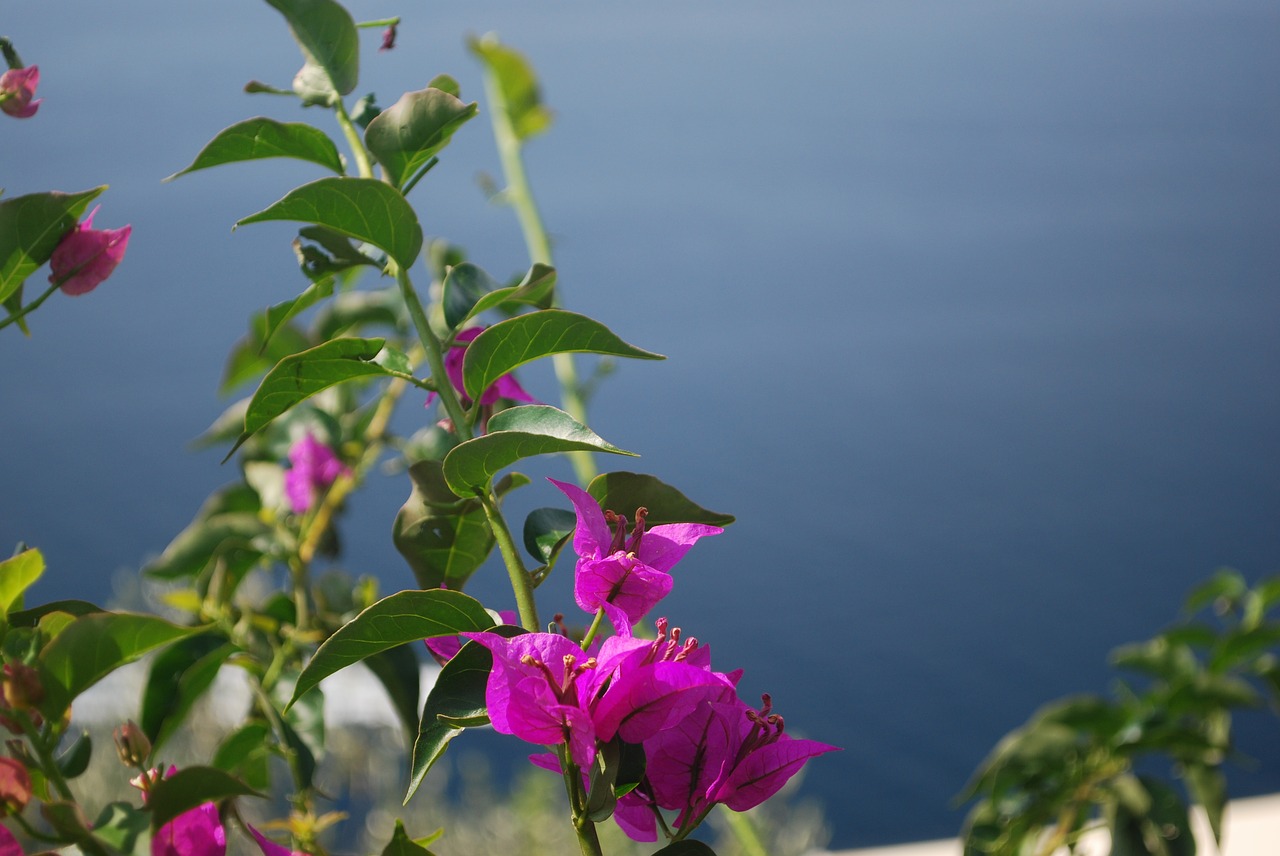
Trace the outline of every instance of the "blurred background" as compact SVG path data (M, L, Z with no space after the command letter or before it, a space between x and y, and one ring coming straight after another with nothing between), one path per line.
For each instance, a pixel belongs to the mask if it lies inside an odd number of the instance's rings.
M1107 651L1169 625L1189 589L1224 564L1256 577L1280 570L1280 50L1280 5L1259 0L1215 4L1129 0L940 3L894 0L621 4L351 1L356 19L403 15L396 50L377 53L378 31L364 31L361 87L384 106L446 71L482 106L414 196L426 232L461 245L499 279L528 267L513 213L486 200L478 175L499 175L477 68L463 40L491 30L531 59L557 122L527 148L528 169L554 244L565 302L669 361L620 365L592 403L592 428L644 458L621 466L655 474L739 523L691 552L664 607L672 622L712 644L719 669L745 668L744 698L768 691L793 732L845 747L810 764L799 794L824 803L837 847L955 836L964 815L951 801L995 741L1050 698L1108 688ZM305 285L289 247L292 225L229 226L320 173L278 161L220 168L161 185L223 127L256 114L336 130L327 114L240 90L250 78L287 87L301 60L281 17L261 1L0 3L0 30L41 73L38 117L0 122L0 182L7 195L110 184L95 226L134 225L128 257L112 279L86 298L56 296L31 318L33 337L0 336L0 543L39 546L50 565L34 596L107 601L188 522L208 492L233 478L216 452L185 448L228 404L216 396L224 358L253 311L296 295ZM375 477L345 516L346 569L378 576L386 593L413 585L388 533L409 488L403 477ZM1240 748L1256 762L1228 772L1233 796L1280 790L1274 717L1241 721ZM503 573L479 573L471 590L495 608L510 606ZM538 398L556 400L549 366L533 365L520 378ZM395 425L408 434L430 416L409 402ZM527 487L529 505L557 504L552 487ZM566 572L546 596L571 606Z

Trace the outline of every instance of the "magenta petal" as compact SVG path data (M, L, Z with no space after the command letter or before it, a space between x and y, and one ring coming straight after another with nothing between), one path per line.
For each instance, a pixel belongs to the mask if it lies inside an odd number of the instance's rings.
M0 856L24 856L22 848L17 840L7 827L0 826Z
M50 282L60 286L64 293L75 296L87 293L108 278L124 257L131 231L131 225L113 230L97 230L91 228L92 220L98 210L96 206L86 219L63 237L50 258Z
M680 662L658 662L627 671L616 676L593 710L597 731L601 739L606 741L619 734L625 742L639 743L688 716L701 702L722 700L733 695L733 689L720 675Z
M226 835L220 821L217 806L212 803L206 803L180 815L160 828L153 836L151 843L151 856L226 856Z
M631 626L640 621L674 587L670 574L652 569L633 557L620 553L601 559L586 559L578 562L574 588L575 600L582 609L592 613L607 602L624 611Z
M646 530L641 541L638 557L643 563L659 571L669 571L688 551L696 541L703 537L722 534L723 528L702 524L679 523L658 525Z
M705 803L707 792L718 778L736 747L736 733L732 710L739 708L745 713L745 705L731 703L724 706L701 705L689 716L645 741L646 773L658 806L672 810L694 809Z
M298 851L293 851L286 847L270 840L265 837L255 828L251 825L245 824L256 841L264 856L305 856L307 855Z
M577 518L573 544L575 553L582 559L597 559L606 555L611 543L612 535L599 504L588 492L572 484L548 479L568 497L574 507Z
M732 810L742 812L759 805L772 796L811 758L832 751L838 751L837 747L806 739L793 739L784 734L778 741L753 750L739 763L725 782L719 788L713 800L723 803Z
M657 842L657 822L650 804L633 791L619 798L613 816L618 826L631 840L639 842Z
M16 118L29 118L35 114L42 99L33 99L39 80L39 73L37 65L24 68L10 69L0 75L0 92L8 93L9 97L0 102L0 111Z

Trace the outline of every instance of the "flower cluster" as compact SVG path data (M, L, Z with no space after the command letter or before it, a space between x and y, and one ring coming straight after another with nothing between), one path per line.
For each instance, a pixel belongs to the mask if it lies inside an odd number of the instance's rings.
M572 502L578 515L573 544L579 557L575 577L575 599L584 610L604 612L617 634L585 648L559 633L530 633L509 638L490 632L462 634L492 652L493 664L486 685L486 706L494 729L535 744L563 747L560 756L536 756L533 763L559 772L567 762L582 776L606 762L604 748L607 744L642 746L646 761L643 780L616 800L615 821L635 841L657 841L658 809L677 812L673 826L685 832L699 824L717 803L740 812L760 804L779 790L808 759L838 748L788 735L768 696L756 711L737 698L736 687L741 671L728 674L712 671L709 648L658 618L654 641L635 637L632 629L671 589L670 569L700 537L721 533L721 528L699 524L665 524L645 529L645 509L637 510L630 534L624 517L603 510L587 492L568 483L553 482Z
M316 439L309 431L289 448L288 457L292 467L284 473L286 495L294 514L304 514L312 508L321 494L341 475L349 474L350 470L337 456L333 449Z

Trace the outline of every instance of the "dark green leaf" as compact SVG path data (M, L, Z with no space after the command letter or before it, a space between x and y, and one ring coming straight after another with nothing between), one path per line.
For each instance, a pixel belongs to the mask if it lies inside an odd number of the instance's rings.
M410 839L405 830L402 821L397 818L393 835L390 841L382 851L380 856L432 856L431 852Z
M209 633L180 640L155 657L151 664L143 691L139 725L151 742L154 750L158 750L182 723L194 704L212 684L221 666L237 648L220 635Z
M485 692L488 676L492 667L492 656L487 648L469 641L442 669L425 702L420 722L419 733L413 749L410 783L404 800L406 804L416 791L432 766L441 756L452 739L462 733L462 729L449 724L441 719L488 722ZM518 628L503 626L493 631L509 638L524 632Z
M318 338L325 340L331 339L342 333L375 325L381 325L395 330L404 329L406 322L402 298L397 288L341 293L318 311L314 326Z
M244 431L227 458L246 440L273 420L307 398L333 385L354 379L388 375L387 370L373 361L386 342L382 339L339 338L283 359L266 376L252 398L245 415Z
M241 385L266 373L282 359L311 347L312 343L304 333L280 317L281 310L276 309L275 325L268 315L276 307L255 315L251 320L249 333L236 343L227 358L219 391L222 395L226 395Z
M92 755L92 740L90 735L87 731L81 733L71 746L56 759L56 766L65 779L74 779L86 771Z
M302 292L294 298L271 306L265 311L263 337L263 350L269 345L278 331L296 316L320 301L329 298L333 293L335 282L333 276L325 276L312 283ZM274 358L273 362L304 349L306 344L301 347L290 347L288 351Z
M535 262L521 282L516 285L494 290L482 296L468 312L467 318L473 317L494 308L514 313L521 305L535 306L540 309L551 308L554 298L554 290L557 279L555 268Z
M331 139L322 131L306 123L283 123L264 117L255 117L235 124L219 132L198 154L190 165L165 179L169 181L191 172L228 163L278 157L289 157L316 163L340 175L344 172L337 148Z
M489 327L467 346L463 367L466 392L474 400L479 400L482 392L504 375L533 360L559 353L583 352L644 359L665 359L660 355L627 344L599 322L584 316L562 310L547 309L515 317Z
M42 555L37 549L28 549L0 562L0 618L7 617L10 609L15 603L20 604L24 593L43 573L45 566Z
M1112 841L1111 856L1195 856L1196 846L1186 807L1177 793L1164 783L1147 776L1142 776L1138 779L1151 796L1151 809L1145 816L1132 813L1124 804L1117 805L1111 823Z
M255 513L238 512L215 515L206 519L197 519L174 539L161 555L143 568L143 573L161 579L172 580L196 577L214 561L223 560L239 563L243 561L255 561L269 549L274 529Z
M1224 638L1221 645L1213 652L1209 662L1210 669L1217 671L1233 668L1240 668L1246 661L1256 659L1259 655L1280 653L1280 626L1272 625L1264 625Z
M75 616L105 612L102 608L88 602L79 600L61 600L47 603L29 609L11 613L8 618L10 626L14 628L28 628L36 626L40 620L46 615L57 612L62 612Z
M1242 575L1237 571L1227 568L1221 568L1207 581L1198 587L1186 598L1185 609L1188 613L1194 612L1205 606L1221 599L1231 602L1238 600L1247 590L1247 585Z
M39 709L48 717L59 718L66 708L79 694L117 668L155 649L190 635L201 632L202 628L181 627L152 616L123 613L95 613L76 618L39 652L46 696Z
M154 831L181 814L208 802L218 802L239 796L265 797L225 772L211 767L191 766L182 769L156 783L149 793L148 806L152 813L151 824Z
M338 96L350 93L358 81L358 35L354 21L346 9L333 0L267 0L270 4L284 15L295 38L303 52L305 64L294 79L294 91L307 103L332 103Z
M1182 776L1192 800L1203 807L1216 842L1220 849L1222 842L1222 825L1226 802L1226 778L1219 767L1197 764L1184 765Z
M403 724L409 741L413 740L418 730L418 705L420 697L420 670L416 644L403 644L367 657L364 662L386 689L393 705Z
M504 410L490 420L488 434L463 443L451 450L444 460L444 475L451 489L460 496L476 495L484 491L491 478L503 469L521 459L536 455L572 451L599 451L632 456L636 455L610 444L562 411L546 405L527 405Z
M366 129L365 140L370 151L383 167L394 186L402 188L407 180L448 144L453 134L467 121L477 114L477 103L465 104L454 95L439 89L428 88L403 94L399 100L372 120Z
M473 307L486 295L499 287L498 283L481 268L469 262L464 262L451 268L444 279L442 300L446 324L449 329L454 330L472 314Z
M49 259L60 241L78 222L91 202L107 189L106 185L77 193L43 192L0 200L0 302L15 293L25 280Z
M715 856L715 852L707 845L695 840L687 839L669 845L654 853L653 856Z
M523 140L547 130L552 120L552 112L542 104L538 82L528 61L519 52L500 44L494 36L488 35L481 39L469 39L469 47L484 63L487 74L497 82L492 109L505 113L517 138Z
M267 724L255 719L232 733L220 744L211 761L212 766L237 776L256 789L263 790L270 786L268 762L270 755L271 731Z
M444 478L442 465L439 461L425 460L412 464L409 471L413 486L411 495L397 515L393 528L393 543L412 569L421 589L439 588L443 584L454 590L460 590L470 576L483 562L492 550L494 539L479 500L460 500L449 488Z
M351 177L327 177L298 187L264 210L239 220L235 226L274 220L298 221L320 225L373 245L384 251L404 269L408 269L417 257L423 242L422 230L412 208L399 191L380 180Z
M568 542L576 527L576 517L573 512L556 508L539 508L531 512L526 518L523 528L523 542L526 549L533 558L547 566L553 565L558 553Z
M147 812L124 802L115 802L106 805L93 824L94 833L97 838L125 856L150 856L149 816Z
M620 471L602 474L593 479L586 490L605 508L630 515L639 507L647 508L646 525L650 526L671 523L697 523L726 527L736 520L732 515L711 511L689 500L683 493L653 476Z
M493 620L479 602L459 592L438 589L426 591L403 591L378 601L336 632L321 645L298 679L290 705L326 677L343 668L389 648L435 636L454 635L461 632L483 630L493 626Z

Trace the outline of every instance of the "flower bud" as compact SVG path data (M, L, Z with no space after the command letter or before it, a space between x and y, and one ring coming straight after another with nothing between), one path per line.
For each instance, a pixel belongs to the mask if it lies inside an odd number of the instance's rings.
M44 698L45 694L40 679L38 671L32 667L19 663L8 663L3 666L3 699L6 706L14 710L29 710L39 704Z
M0 75L0 111L16 118L29 118L35 114L42 99L32 99L39 81L39 73L36 65L24 68L11 68Z
M151 742L135 722L129 720L126 724L114 729L113 736L120 760L125 766L142 770L152 750Z
M6 814L17 814L23 810L32 797L32 781L26 768L21 762L9 757L0 757L0 806Z

